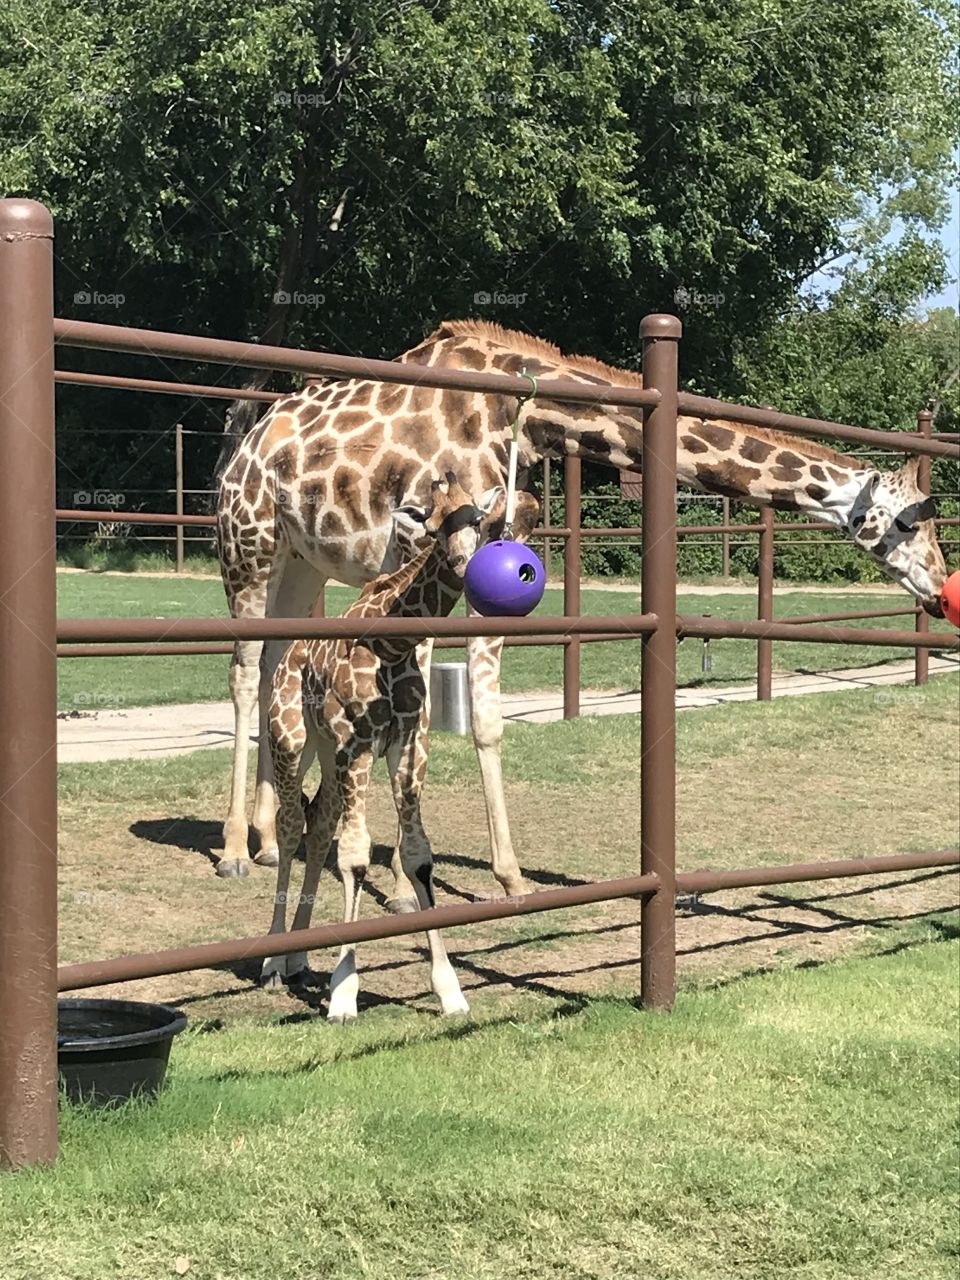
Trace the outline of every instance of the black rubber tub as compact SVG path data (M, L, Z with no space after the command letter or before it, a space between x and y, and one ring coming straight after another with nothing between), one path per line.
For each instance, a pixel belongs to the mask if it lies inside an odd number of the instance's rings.
M173 1038L187 1025L187 1016L175 1008L158 1004L107 999L60 999L58 1003L58 1066L61 1082L70 1101L100 1106L116 1106L134 1096L154 1097L163 1084Z

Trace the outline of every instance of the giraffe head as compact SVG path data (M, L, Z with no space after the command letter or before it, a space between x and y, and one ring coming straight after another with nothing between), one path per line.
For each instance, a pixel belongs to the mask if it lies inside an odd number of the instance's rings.
M406 553L418 554L432 541L447 568L462 580L470 558L485 539L491 515L495 513L498 499L502 507L503 491L499 487L488 491L476 502L460 484L453 472L448 472L443 480L435 480L432 485L430 506L425 507L407 504L394 509L393 520L398 542Z
M870 471L853 502L847 522L852 540L880 565L885 574L898 583L919 600L926 612L935 617L941 617L940 593L947 576L945 562L937 540L934 519L936 511L933 499L921 491L918 484L919 457L913 456L897 471Z

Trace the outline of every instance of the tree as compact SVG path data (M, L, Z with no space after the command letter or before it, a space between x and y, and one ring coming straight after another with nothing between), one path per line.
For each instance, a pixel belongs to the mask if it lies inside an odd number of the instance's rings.
M955 12L938 0L865 0L808 11L784 0L737 0L711 7L694 0L430 0L142 0L11 0L0 19L0 187L46 201L56 217L59 313L148 327L389 355L408 347L444 317L479 313L623 364L637 362L639 320L648 310L679 310L685 322L684 376L718 395L738 389L737 350L760 339L824 260L879 244L891 217L903 217L918 246L940 224L951 169ZM62 416L64 463L74 457L71 426L79 421L170 423L172 404L76 392ZM222 422L221 408L176 408L189 424ZM72 365L117 369L116 358L70 352ZM927 245L928 276L937 272L936 248ZM135 370L157 375L156 363L134 362Z

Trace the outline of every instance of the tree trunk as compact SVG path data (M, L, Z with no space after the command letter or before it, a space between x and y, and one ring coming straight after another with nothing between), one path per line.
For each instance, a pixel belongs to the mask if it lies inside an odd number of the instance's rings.
M289 220L281 244L267 319L258 340L261 345L282 345L284 338L295 326L303 312L303 301L295 301L299 287L313 269L319 238L319 209L322 190L330 175L321 161L319 139L322 125L339 99L362 44L362 33L354 31L341 54L332 53L321 84L305 87L309 94L321 98L322 106L305 119L305 141L299 156L294 177L283 197L281 205L289 210ZM214 489L219 487L220 478L242 439L255 425L262 413L262 402L253 400L234 400L225 413L224 436L214 472ZM331 240L339 233L346 204L351 188L345 184L331 217L329 231ZM241 386L247 390L262 390L271 378L270 370L248 370L244 374Z

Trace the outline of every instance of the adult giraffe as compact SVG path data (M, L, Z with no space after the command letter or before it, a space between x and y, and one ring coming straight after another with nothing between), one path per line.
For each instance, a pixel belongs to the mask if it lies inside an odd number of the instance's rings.
M412 550L398 543L390 513L401 504L427 503L433 477L453 471L467 492L481 493L503 483L516 397L395 385L354 379L310 382L301 393L279 400L241 442L222 475L218 513L218 542L222 575L232 616L307 616L328 577L357 587L398 566ZM916 457L894 472L880 472L827 447L757 427L680 418L677 475L683 485L826 519L841 528L934 616L946 570L935 535L932 505L918 489ZM270 680L287 642L237 642L230 673L236 732L231 796L218 875L247 875L249 862L245 797L250 725L260 696L260 746L253 823L261 838L256 863L277 865L276 802L265 735ZM566 356L548 342L483 321L449 321L398 360L412 364L560 378L602 385L641 386L641 375L582 356ZM561 404L539 396L524 409L520 439L520 476L541 457L569 453L617 467L637 469L641 465L642 411L625 407ZM502 786L499 681L502 640L477 638L467 644L472 728L481 768L495 877L510 896L526 889L512 846ZM393 865L398 905L416 900L395 856Z

